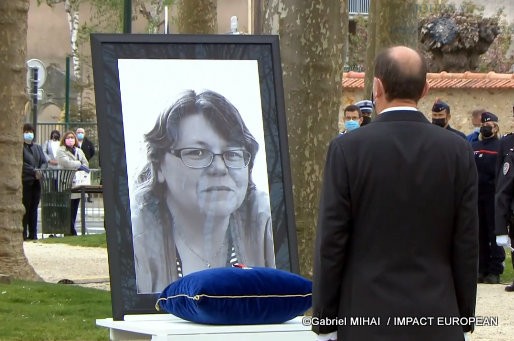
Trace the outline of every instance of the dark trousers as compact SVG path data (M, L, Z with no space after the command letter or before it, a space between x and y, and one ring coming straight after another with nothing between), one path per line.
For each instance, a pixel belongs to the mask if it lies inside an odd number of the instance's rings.
M37 211L41 196L41 185L39 180L23 182L22 187L22 202L25 209L25 213L22 220L23 228L23 239L37 239L37 217L38 219Z
M505 259L505 254L504 249L496 244L496 236L494 232L495 227L494 218L494 193L490 196L479 196L478 202L479 224L479 273L485 276L489 274L499 275L503 273L503 263Z
M77 233L75 227L76 218L80 202L80 198L76 199L71 199L71 215L70 213L71 221L70 234L73 235L77 235Z
M511 242L511 247L513 247L514 249L514 215L512 215L510 219L509 227L508 230L508 234L510 238ZM511 262L514 269L514 251L512 251L511 254Z

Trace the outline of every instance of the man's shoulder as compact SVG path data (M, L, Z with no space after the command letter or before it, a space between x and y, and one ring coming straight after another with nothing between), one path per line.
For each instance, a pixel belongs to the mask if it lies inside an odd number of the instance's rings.
M467 136L465 134L458 130L454 128L449 125L447 126L447 130L448 130L456 134L462 138L467 139Z
M500 140L502 144L513 142L514 144L514 135L513 131L502 136L501 140Z

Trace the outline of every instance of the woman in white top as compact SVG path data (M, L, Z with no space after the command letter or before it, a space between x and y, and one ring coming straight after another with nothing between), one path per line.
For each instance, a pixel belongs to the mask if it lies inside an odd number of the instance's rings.
M60 132L57 130L52 130L50 134L50 139L44 142L42 146L45 155L48 163L48 168L55 169L59 168L57 157L57 152L60 146Z
M60 146L57 152L57 158L59 167L65 169L69 169L89 172L89 164L82 150L78 146L77 138L74 132L68 131L63 136L61 140ZM71 193L71 220L70 235L77 235L75 228L76 217L80 200L80 194L76 193Z

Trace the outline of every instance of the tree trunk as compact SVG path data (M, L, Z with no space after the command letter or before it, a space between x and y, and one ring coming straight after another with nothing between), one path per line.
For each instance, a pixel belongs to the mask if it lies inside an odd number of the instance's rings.
M284 0L269 0L263 14L263 33L279 34L282 60L285 100L289 135L288 136L292 173L298 246L301 275L312 277L313 251L322 174L328 142L337 135L337 123L341 94L341 79L344 59L343 52L343 23L341 19L342 7L347 2L319 0L306 1Z
M213 34L217 33L217 1L213 0L181 0L178 4L178 27L179 33L200 34Z
M416 0L371 0L370 3L368 21L368 39L366 53L366 67L364 97L371 100L372 85L374 70L374 61L375 57L382 49L397 45L404 45L416 49L418 45L418 6Z
M416 49L418 45L418 6L416 0L393 0L381 1L375 0L376 4L374 4L376 12L376 38L375 55L384 48L399 45L404 45Z
M73 73L75 80L76 84L78 87L76 103L77 108L73 111L80 115L79 120L83 119L82 118L82 98L83 88L79 85L81 85L81 71L80 58L78 44L79 22L79 11L80 1L65 0L64 5L65 10L67 17L70 32L70 36L71 58L73 62Z
M374 73L374 63L376 47L376 37L377 23L376 19L377 13L377 0L371 0L370 3L368 17L368 38L366 50L366 70L365 77L364 98L371 100L372 86L373 79ZM373 110L373 118L376 114Z
M0 171L1 175L0 180L0 273L23 279L40 279L28 262L24 254L22 232L22 215L24 211L21 198L22 140L22 126L24 122L24 104L28 101L24 90L26 85L26 68L25 64L27 37L27 20L29 5L29 0L18 0L16 1L0 1L0 73L2 77L0 84L0 118Z

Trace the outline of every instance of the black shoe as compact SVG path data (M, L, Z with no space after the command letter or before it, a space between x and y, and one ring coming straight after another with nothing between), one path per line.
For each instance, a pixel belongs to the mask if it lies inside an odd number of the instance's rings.
M87 202L89 203L93 203L93 200L91 198L87 198Z
M74 281L72 280L66 279L62 279L57 282L59 284L74 284Z
M492 274L488 274L484 279L484 283L487 284L499 284L500 282L500 276L498 275Z
M505 291L510 292L514 292L514 280L513 283L505 287Z

